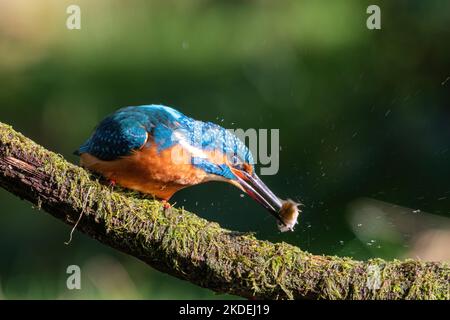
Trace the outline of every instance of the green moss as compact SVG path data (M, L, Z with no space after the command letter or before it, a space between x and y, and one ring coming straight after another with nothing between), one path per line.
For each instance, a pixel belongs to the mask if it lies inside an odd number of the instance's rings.
M175 208L164 210L162 204L143 195L118 188L113 189L100 183L96 178L81 168L65 161L61 156L48 151L16 132L10 127L0 123L0 156L14 156L38 165L37 169L52 186L50 193L42 196L36 191L35 203L67 223L74 224L82 213L84 217L77 228L99 240L139 258L154 267L202 286L209 287L216 291L263 298L291 299L296 298L353 299L448 299L449 268L447 264L427 263L413 260L387 262L380 259L373 259L366 262L355 261L349 258L332 256L316 256L283 242L275 244L265 241L257 240L254 235L232 232L182 209ZM370 289L366 285L371 275L370 267L379 269L380 287ZM52 210L48 201L58 202L71 210Z

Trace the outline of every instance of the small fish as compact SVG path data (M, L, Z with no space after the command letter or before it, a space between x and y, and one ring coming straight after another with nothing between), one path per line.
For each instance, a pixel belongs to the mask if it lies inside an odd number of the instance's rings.
M298 223L299 210L298 206L301 205L289 199L285 200L282 200L282 204L281 208L278 213L281 221L277 221L278 228L281 232L292 231L294 230L294 226Z

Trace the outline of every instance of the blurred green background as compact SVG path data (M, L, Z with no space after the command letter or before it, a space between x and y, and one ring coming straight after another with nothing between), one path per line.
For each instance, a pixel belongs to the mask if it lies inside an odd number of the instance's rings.
M10 124L39 143L76 163L78 159L72 153L90 134L95 125L106 115L123 106L157 103L168 104L197 119L217 122L228 128L280 128L280 173L262 178L280 197L303 201L304 205L298 228L290 234L278 234L273 219L248 197L241 198L238 190L225 184L213 183L183 190L173 198L177 204L225 227L241 231L255 231L260 239L288 242L316 254L348 255L358 259L379 257L388 259L410 257L434 260L449 260L450 221L450 2L445 0L415 1L210 1L202 0L180 1L122 1L0 0L0 121ZM69 236L69 227L0 189L0 298L131 298L160 299L229 298L155 271L133 258L117 252L77 232L70 246L63 245ZM66 267L72 264L80 265L82 273L82 290L66 289ZM381 8L382 29L374 31L366 29L366 7L377 3ZM72 3L81 7L81 30L68 30L66 9Z

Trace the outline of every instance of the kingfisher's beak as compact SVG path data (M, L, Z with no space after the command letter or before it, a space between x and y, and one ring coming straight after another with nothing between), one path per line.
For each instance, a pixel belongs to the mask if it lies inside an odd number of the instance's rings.
M280 199L264 184L255 173L250 174L243 170L240 170L233 168L232 171L235 176L240 187L253 199L259 203L275 217L284 225L285 224L282 220L278 214L282 206Z

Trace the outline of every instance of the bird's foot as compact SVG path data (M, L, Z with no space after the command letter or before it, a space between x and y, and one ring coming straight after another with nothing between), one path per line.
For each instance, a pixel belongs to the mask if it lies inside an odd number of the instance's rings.
M161 202L162 202L164 210L166 211L170 209L172 207L170 203L166 200L162 200Z

